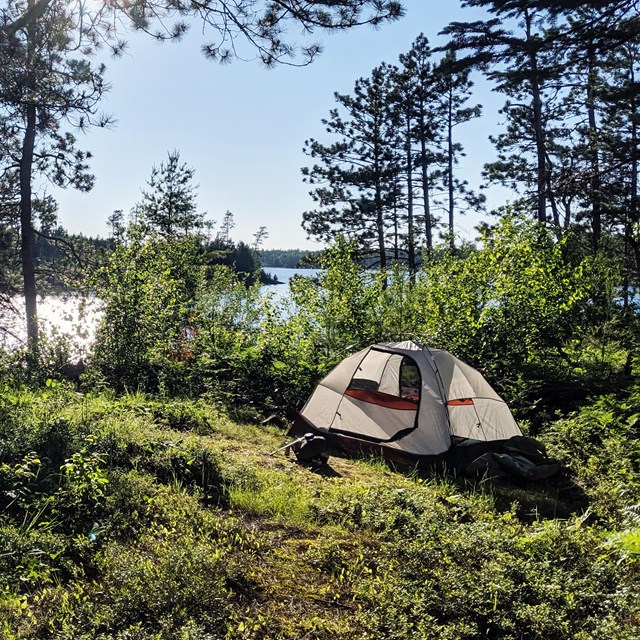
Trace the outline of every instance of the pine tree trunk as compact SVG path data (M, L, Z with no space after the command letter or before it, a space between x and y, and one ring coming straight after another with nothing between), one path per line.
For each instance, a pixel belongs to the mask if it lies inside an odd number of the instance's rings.
M640 160L638 151L640 143L638 135L638 118L631 117L631 152L630 154L631 166L630 203L629 210L629 217L634 227L637 225L640 212L640 205L638 176ZM637 81L635 75L635 70L633 62L629 66L629 78L631 87L636 86ZM636 114L639 106L636 99L637 94L634 92L631 99L631 113ZM640 279L640 262L636 262L636 269Z
M525 17L527 40L529 46L530 80L532 94L533 124L536 148L537 163L536 190L536 216L539 223L546 223L547 168L544 129L542 121L542 100L539 79L537 53L532 42L531 28L533 19L529 11L525 9Z
M396 170L393 175L393 189L394 193L393 204L393 251L394 261L398 264L400 257L400 236L399 213L399 209L398 196L400 179L399 178L399 172Z
M21 257L23 276L28 345L30 349L37 350L38 338L37 305L34 260L34 233L32 221L32 191L31 187L33 156L35 143L36 121L36 106L31 104L27 106L27 125L23 141L22 154L20 165L20 212L21 234Z
M26 125L23 140L19 171L21 243L20 250L23 276L28 348L31 354L37 354L38 346L37 296L35 279L34 238L32 207L32 174L37 118L36 106L34 102L35 79L30 68L32 63L33 53L35 45L35 26L32 22L27 28L28 66L27 85L30 89L29 102L26 106ZM33 6L35 0L29 0L29 9Z
M551 207L552 217L555 228L560 235L562 234L562 229L560 221L560 214L554 192L553 191L551 180L551 169L552 165L549 159L547 157L547 165L550 169L547 172L547 193L550 206Z
M380 190L380 186L379 183L376 187L375 197L376 217L376 224L378 240L378 248L380 268L383 272L386 268L386 251L384 231L384 213L382 209L382 200Z
M425 120L426 118L423 105L420 105L419 126L420 137L421 165L421 176L423 200L425 235L427 250L430 253L433 247L433 238L432 223L430 209L430 189L428 173L427 153L427 149L425 137Z
M592 218L593 248L595 253L597 252L601 241L602 227L601 179L599 157L599 146L595 107L595 82L596 78L595 61L595 52L591 44L588 51L588 64L587 101L589 132L589 147L591 178L590 182Z
M453 143L453 101L452 86L450 81L449 85L448 100L447 146L447 170L448 192L448 206L449 228L449 245L452 250L455 248L454 233L454 196L453 173L453 162L454 158Z
M415 273L416 269L415 256L415 252L413 198L413 167L411 149L410 115L407 113L406 128L406 160L407 182L407 223L408 231L407 235L408 265L411 282L415 282Z
M428 166L426 160L426 141L421 138L421 151L422 157L421 168L422 188L424 207L425 234L428 253L431 252L433 247L433 240L432 223L430 209L430 189L428 171Z

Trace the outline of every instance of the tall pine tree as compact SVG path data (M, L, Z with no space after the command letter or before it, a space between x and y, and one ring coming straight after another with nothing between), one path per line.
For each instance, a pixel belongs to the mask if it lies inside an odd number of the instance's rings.
M463 6L485 8L497 18L469 23L455 22L447 26L444 32L452 37L450 48L470 52L461 60L469 67L480 67L485 73L509 99L503 111L508 121L507 131L494 139L499 152L499 160L488 167L487 175L490 179L514 186L523 184L527 193L531 195L535 218L542 223L547 221L549 199L554 197L550 190L553 166L549 147L550 129L554 116L551 100L554 92L554 83L560 70L558 53L548 32L554 23L546 12L537 10L527 0L464 0Z
M165 238L174 238L186 236L202 230L204 226L204 213L199 213L196 208L197 188L193 183L195 171L185 163L180 163L180 155L178 151L168 152L168 159L166 163L161 163L159 167L154 166L147 184L149 188L142 191L142 200L135 208L135 217Z
M3 171L11 173L17 178L14 197L19 203L20 250L24 291L28 341L33 354L37 352L38 337L36 273L34 251L36 230L34 222L35 176L44 176L58 186L89 190L94 180L88 172L87 160L91 155L77 149L73 126L83 129L92 124L104 125L107 121L97 113L99 102L107 87L104 80L104 65L93 65L88 55L94 42L83 25L86 18L83 7L56 0L45 3L28 0L8 3L2 10L4 21L15 25L13 31L0 33L0 126L5 134L2 157ZM37 7L39 11L36 18L20 22L20 16L32 15Z
M381 269L387 265L387 244L388 212L393 209L397 174L395 151L397 147L397 123L390 107L390 89L387 70L382 66L373 70L370 78L362 78L356 81L353 95L334 94L341 109L333 109L328 119L322 120L327 132L336 139L332 144L325 144L313 139L306 141L304 151L318 163L302 169L304 180L314 187L310 194L319 207L303 214L303 226L309 235L328 241L335 236L344 234L358 240L364 252L375 254Z
M461 158L465 155L463 147L456 137L457 127L479 117L482 111L481 105L467 106L473 84L470 79L470 69L460 68L453 50L449 50L434 70L441 88L439 92L440 110L444 117L444 154L446 165L443 174L443 179L447 197L446 206L448 221L448 234L450 247L453 249L455 245L455 213L469 207L479 212L484 205L485 198L482 194L478 195L468 188L468 181L457 178L455 168Z

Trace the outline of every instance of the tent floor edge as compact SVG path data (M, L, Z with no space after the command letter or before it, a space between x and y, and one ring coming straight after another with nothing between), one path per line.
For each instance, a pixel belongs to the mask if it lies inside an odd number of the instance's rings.
M520 447L523 441L533 439L516 436L508 439L488 441L466 441L460 444L452 444L449 450L437 455L424 455L407 453L387 446L383 443L372 442L316 427L299 413L288 434L292 436L301 436L307 433L312 433L325 439L331 455L348 458L379 458L402 470L418 469L451 474L456 477L463 475L466 468L479 457L489 453L503 453L511 451L515 446Z

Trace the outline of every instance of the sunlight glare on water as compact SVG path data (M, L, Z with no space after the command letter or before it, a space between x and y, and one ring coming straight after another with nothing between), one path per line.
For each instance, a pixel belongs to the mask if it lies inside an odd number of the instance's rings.
M38 300L38 314L40 329L43 335L53 339L64 339L70 346L70 355L77 358L86 356L94 339L97 326L102 314L99 299L74 296L47 296ZM24 345L26 341L26 323L22 298L17 297L11 300L13 309L0 312L0 349L10 351Z
M53 340L63 339L69 346L70 357L74 359L86 358L91 349L102 314L101 301L93 297L69 296L47 296L38 299L38 315L41 334ZM23 298L15 297L10 301L13 308L0 311L0 350L11 351L26 344L26 327ZM271 295L274 302L284 301L289 293L288 282L295 274L316 277L318 271L314 269L267 268L266 271L276 276L282 284L264 286L261 290Z

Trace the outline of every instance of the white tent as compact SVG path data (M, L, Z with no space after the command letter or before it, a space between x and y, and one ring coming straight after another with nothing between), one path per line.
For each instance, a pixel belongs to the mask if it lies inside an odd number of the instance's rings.
M502 441L522 434L506 404L477 370L462 362L446 351L424 347L409 341L373 345L343 360L320 382L300 413L295 429L298 433L311 430L336 439L341 445L368 444L364 449L382 448L392 458L436 457L445 454L456 444Z

